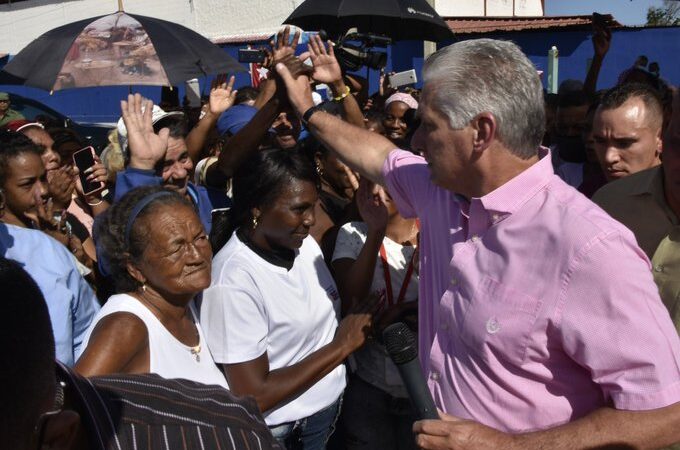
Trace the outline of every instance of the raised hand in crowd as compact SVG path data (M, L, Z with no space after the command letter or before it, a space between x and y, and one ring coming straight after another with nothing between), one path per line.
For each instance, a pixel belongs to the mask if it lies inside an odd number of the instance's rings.
M78 174L78 168L74 166L75 175L75 189L79 197L84 200L91 210L93 217L95 217L103 212L108 208L109 204L103 197L104 189L99 190L88 194L84 193L83 187ZM85 173L89 182L101 183L108 184L108 171L97 155L94 155L95 164L86 170Z
M357 207L362 218L368 227L369 233L377 233L381 235L380 238L382 241L388 221L388 211L384 201L384 190L379 186L364 178L362 178L355 196Z
M592 40L594 52L594 56L588 71L584 84L584 92L594 95L597 89L597 82L603 61L605 56L609 50L612 37L611 29L605 23L598 23L594 21L593 26L593 31Z
M222 113L226 111L234 105L237 91L233 89L235 78L233 75L227 79L227 74L220 74L212 81L209 99L205 113L200 119L194 128L188 134L185 140L190 157L195 166L205 155L203 154L210 135Z
M29 218L33 223L34 227L44 232L61 243L65 246L69 247L69 234L66 221L66 214L61 213L60 218L55 217L55 211L61 211L61 208L55 208L54 202L51 197L46 201L36 192L34 199L36 206L34 211L26 212L25 216Z
M334 53L334 45L330 40L326 45L318 35L314 35L310 39L308 46L308 51L300 55L300 59L303 61L310 57L313 67L312 79L317 82L327 84L330 88L335 101L342 102L345 118L348 122L358 126L364 127L363 115L359 105L354 97L351 93L350 87L346 85L340 65Z
M72 200L72 195L76 186L76 182L77 176L72 165L64 165L58 168L47 172L47 179L49 195L53 201L56 209L66 209L70 204Z
M158 163L164 159L168 145L169 130L165 128L160 130L158 134L154 133L152 122L153 101L143 98L139 93L128 95L128 101L121 100L121 106L122 117L127 131L130 160L129 167L144 170L155 170Z

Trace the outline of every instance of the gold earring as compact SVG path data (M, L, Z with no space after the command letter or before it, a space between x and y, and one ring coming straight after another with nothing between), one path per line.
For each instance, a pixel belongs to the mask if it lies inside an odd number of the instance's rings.
M257 228L258 224L258 218L257 216L253 216L252 221L252 229L255 230Z

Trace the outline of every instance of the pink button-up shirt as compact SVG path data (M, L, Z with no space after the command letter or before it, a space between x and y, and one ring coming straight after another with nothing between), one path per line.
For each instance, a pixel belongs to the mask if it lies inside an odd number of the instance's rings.
M680 401L680 342L652 278L649 261L637 245L632 233L555 175L547 151L542 150L540 161L485 197L466 200L432 184L424 159L397 149L389 154L383 169L388 188L402 215L421 218L419 350L425 375L438 408L456 416L472 419L501 430L514 432L542 429L575 420L602 406L612 405L618 409L639 410L658 408Z

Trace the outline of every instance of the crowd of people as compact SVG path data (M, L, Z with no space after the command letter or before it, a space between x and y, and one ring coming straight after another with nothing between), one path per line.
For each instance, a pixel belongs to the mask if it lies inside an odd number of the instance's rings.
M0 275L8 318L0 333L4 348L1 439L9 448L110 449L155 448L418 449L661 448L680 444L680 95L654 71L636 62L611 89L596 91L597 79L612 38L609 31L599 27L593 35L594 59L585 81L568 80L556 95L545 94L535 67L514 43L487 39L461 41L437 51L425 62L423 90L393 88L383 76L379 91L369 96L366 80L344 71L331 45L315 35L301 54L298 34L285 27L267 52L268 78L257 88L234 89L234 77L217 76L198 117L163 109L136 93L121 101L121 117L109 143L88 169L78 168L72 156L86 145L73 131L15 116L4 93L0 98ZM417 334L421 368L441 419L420 421L382 338L383 329L403 321ZM328 101L312 91L318 83L330 88Z

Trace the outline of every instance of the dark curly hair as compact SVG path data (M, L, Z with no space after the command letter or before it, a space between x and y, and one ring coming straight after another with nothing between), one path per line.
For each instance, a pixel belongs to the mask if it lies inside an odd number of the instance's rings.
M172 191L166 190L161 186L149 186L136 188L127 193L107 210L102 220L95 222L94 237L96 242L101 246L105 269L113 279L116 293L131 292L139 288L141 284L128 273L127 266L128 261L139 261L149 241L149 227L142 226L143 221L138 220L154 213L159 207L167 205L184 205L193 209L193 205L184 197ZM170 194L156 198L143 208L137 216L130 231L129 244L125 239L125 229L132 211L143 198L155 193L164 191Z
M32 141L24 134L12 131L0 130L0 186L4 185L7 175L7 170L11 159L15 158L24 153L32 153L40 157L43 152L43 148Z

